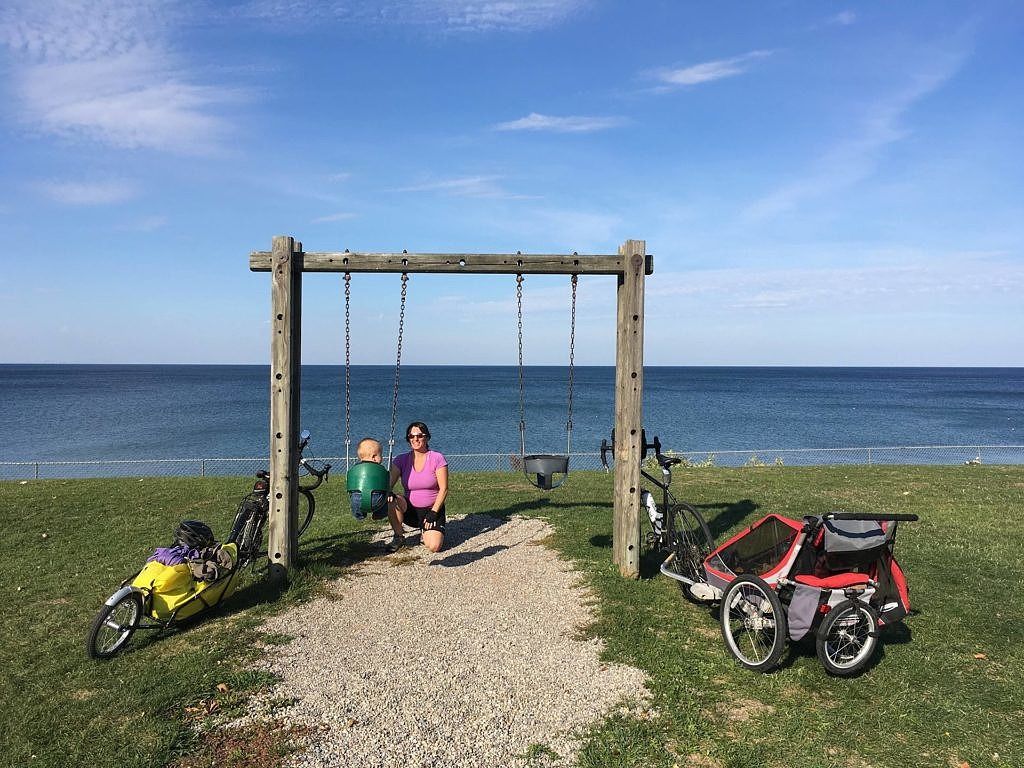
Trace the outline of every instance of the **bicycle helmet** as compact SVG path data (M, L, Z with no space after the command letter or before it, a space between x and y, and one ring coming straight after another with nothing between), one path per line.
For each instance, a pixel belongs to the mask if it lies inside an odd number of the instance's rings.
M204 549L215 544L214 536L210 527L201 521L191 520L185 520L178 525L174 536L175 544L185 546L191 549Z

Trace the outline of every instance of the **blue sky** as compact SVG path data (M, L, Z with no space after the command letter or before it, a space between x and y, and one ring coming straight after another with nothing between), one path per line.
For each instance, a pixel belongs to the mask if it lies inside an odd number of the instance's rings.
M627 238L646 239L656 265L647 285L646 361L656 365L1024 365L1024 97L1024 7L1018 3L638 2L527 0L306 1L13 0L0 10L2 256L0 362L136 362L263 363L268 360L269 276L247 271L249 251L269 249L273 234L293 234L310 250L612 253ZM411 279L404 361L411 363L511 363L516 360L514 278L416 275ZM397 276L353 277L353 361L382 364L393 359L398 305ZM528 277L526 285L526 361L563 365L568 355L568 278ZM304 277L304 363L337 363L343 360L341 282L338 275ZM580 280L576 360L587 365L614 361L614 278L589 277Z

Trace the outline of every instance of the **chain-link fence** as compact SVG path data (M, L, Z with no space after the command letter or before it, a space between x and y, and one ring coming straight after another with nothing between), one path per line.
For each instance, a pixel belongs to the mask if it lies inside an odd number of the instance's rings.
M897 465L1024 464L1024 445L989 446L903 446L813 449L772 449L681 452L671 454L684 459L684 465L734 467L764 466L859 465ZM34 461L0 462L0 480L16 480L113 477L234 476L251 474L268 466L267 458L187 458L180 459L73 461ZM497 472L522 471L521 459L516 452L509 453L445 454L452 472L486 471ZM574 453L569 466L574 470L603 470L600 453ZM322 461L331 462L336 473L346 469L346 457L317 457Z

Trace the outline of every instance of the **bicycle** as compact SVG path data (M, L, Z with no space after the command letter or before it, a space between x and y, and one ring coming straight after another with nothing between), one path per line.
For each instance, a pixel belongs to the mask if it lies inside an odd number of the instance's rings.
M269 494L270 490L269 471L261 470L256 473L253 491L246 495L241 501L226 543L237 543L239 556L243 566L267 552L262 547L264 530L269 518ZM315 513L315 498L312 492L318 488L326 479L331 467L330 463L323 463L319 470L314 464L315 459L309 460L302 455L310 442L310 434L307 429L300 432L299 453L299 468L316 478L315 482L308 486L299 485L299 494L306 499L306 513L297 529L296 537L300 538L308 528Z
M86 639L86 651L89 658L104 659L112 657L126 646L136 630L151 630L160 635L180 621L217 606L234 592L244 569L266 551L263 547L263 533L269 517L269 472L260 469L256 474L253 490L243 498L236 513L229 535L222 545L217 545L208 526L197 521L185 521L179 529L185 526L204 531L208 540L195 547L190 543L188 547L210 553L214 559L187 560L175 565L166 565L155 560L148 561L142 569L123 581L117 591L107 599L92 623ZM299 466L317 479L311 485L299 485L299 493L307 500L307 511L297 535L301 536L307 529L315 513L315 499L313 493L327 478L331 465L325 462L320 469L302 455L310 440L309 431L302 430L299 446ZM202 571L202 579L194 575L193 566Z
M682 458L663 455L659 438L655 436L652 443L647 442L645 430L641 430L641 476L661 490L661 504L656 503L653 492L641 487L641 505L647 513L650 527L644 540L648 548L668 553L659 568L662 574L687 586L686 594L703 603L715 598L707 588L704 561L716 546L707 524L698 510L689 503L677 500L670 491L672 479L672 467L682 463ZM654 458L661 471L661 479L648 472L644 465L650 449L654 450ZM601 462L608 469L607 453L614 452L614 430L610 445L606 439L601 442Z

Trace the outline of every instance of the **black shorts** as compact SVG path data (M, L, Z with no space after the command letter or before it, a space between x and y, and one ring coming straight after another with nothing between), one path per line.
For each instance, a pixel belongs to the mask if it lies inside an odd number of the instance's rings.
M406 496L405 498L407 506L403 519L403 524L409 527L422 529L426 514L431 511L431 507L415 507ZM437 530L444 536L446 527L446 515L445 506L443 503L437 514L435 527L429 530Z

